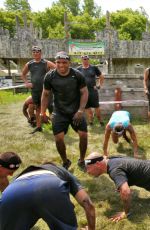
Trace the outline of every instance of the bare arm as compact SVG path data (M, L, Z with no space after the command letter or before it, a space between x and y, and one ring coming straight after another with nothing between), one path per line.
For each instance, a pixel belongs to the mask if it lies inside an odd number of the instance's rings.
M80 89L81 98L80 99L80 105L79 110L84 111L86 105L88 100L88 91L87 87L83 87L85 88Z
M26 63L22 71L21 77L25 84L27 88L32 88L32 83L29 83L27 77L27 73L29 72L28 65L27 63Z
M49 98L50 91L45 89L44 88L42 93L41 100L41 114L43 114L44 115L48 106Z
M25 101L23 105L23 107L22 111L25 117L29 120L29 115L27 110L29 106L29 104L33 103L32 98L30 95Z
M134 157L138 157L138 146L136 134L132 125L130 124L127 129L129 131L132 141L133 145Z
M84 208L88 224L88 230L95 230L95 218L96 220L95 213L95 208L90 199L90 198L84 189L81 189L75 196L75 198L80 205ZM87 229L86 227L85 229Z
M7 177L0 177L0 191L3 192L5 188L9 185L9 182Z
M54 63L50 61L48 61L47 64L48 70L53 69L57 68L56 67L55 63Z
M111 218L112 221L117 222L123 219L128 217L129 216L129 212L131 204L131 191L129 187L127 182L126 182L124 183L123 183L119 189L120 195L122 202L123 202L124 210L123 212L120 212L115 215Z
M104 83L104 75L102 74L100 75L99 76L99 84L101 88Z
M107 124L105 129L104 140L103 147L104 155L107 156L108 156L108 149L107 151L108 147L108 143L110 138L111 133L111 129L109 125Z
M73 121L75 125L78 125L81 121L84 111L85 107L87 103L88 97L88 91L87 87L82 87L84 88L80 89L80 95L81 93L80 102L79 108L78 110L75 114L73 118L74 121Z
M28 107L29 106L25 103L24 102L22 111L24 115L27 119L28 120L29 120L29 116L27 111Z
M127 182L126 182L124 183L123 183L119 189L120 193L120 196L123 203L125 214L127 215L129 212L131 204L131 191L129 187Z
M143 81L144 91L146 95L148 92L147 84L149 72L149 68L147 68L144 72L144 79Z

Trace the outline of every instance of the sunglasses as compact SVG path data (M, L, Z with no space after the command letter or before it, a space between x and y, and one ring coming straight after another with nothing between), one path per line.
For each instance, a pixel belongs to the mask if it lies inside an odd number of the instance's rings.
M94 164L98 161L102 161L103 159L102 155L101 157L99 157L92 159L86 159L85 162L85 166L89 165Z

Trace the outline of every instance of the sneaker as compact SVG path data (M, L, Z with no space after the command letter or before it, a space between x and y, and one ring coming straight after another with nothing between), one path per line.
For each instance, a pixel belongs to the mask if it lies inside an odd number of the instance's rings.
M101 121L100 124L101 127L104 127L104 122Z
M36 122L32 122L31 121L30 126L34 128L35 126L36 128Z
M72 162L68 159L67 158L67 162L63 163L62 167L63 166L65 169L69 170L68 169L71 165Z
M85 162L83 161L81 162L79 158L77 165L78 164L79 169L84 172L86 171L85 164Z
M31 127L36 127L36 121L35 117L31 117L31 119L30 123Z
M30 134L33 134L37 132L42 132L42 128L40 127L38 127L34 129Z

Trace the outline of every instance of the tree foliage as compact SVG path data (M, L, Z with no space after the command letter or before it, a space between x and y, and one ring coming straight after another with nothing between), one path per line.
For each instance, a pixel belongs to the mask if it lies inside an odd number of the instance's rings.
M94 39L97 33L105 29L106 23L106 16L101 15L101 8L96 6L93 0L83 0L83 6L79 6L79 0L59 0L53 3L51 7L46 9L41 12L33 12L29 11L30 7L27 0L5 0L5 4L7 5L6 10L0 10L0 24L4 29L8 29L13 36L15 32L15 20L17 14L20 24L23 25L23 15L25 11L28 22L28 26L32 18L32 20L34 27L42 29L43 38L64 38L66 35L66 27L71 38L78 39ZM141 40L142 32L145 32L147 17L141 12L132 10L127 8L123 10L115 12L110 14L110 20L111 28L117 31L120 39L125 40ZM67 22L66 23L63 16L66 11L68 16Z
M10 34L11 38L12 37L15 35L16 27L16 16L18 17L19 23L22 27L24 24L23 18L24 16L24 11L7 11L1 10L0 13L0 26L6 30L8 30ZM26 12L26 17L28 22L30 23L31 19L31 15L30 12Z
M56 26L58 23L62 25L64 31L64 14L65 10L63 6L60 6L56 4L53 4L51 8L48 8L43 12L34 13L32 19L33 17L33 22L35 27L42 28L43 34L43 38L49 38L50 34L50 30L53 30L52 29L56 31Z
M94 0L84 0L83 2L82 9L83 7L83 12L86 13L87 13L91 16L93 17L97 17L97 18L101 16L101 7L99 7L99 6L95 4Z
M80 9L79 8L79 2L81 1L77 0L59 0L58 3L55 4L57 4L64 7L64 9L70 12L75 16L78 15Z
M48 28L48 37L54 39L60 39L65 38L65 31L63 26L60 22L56 24L55 28L52 28L50 25Z
M111 14L111 20L110 18L111 24L111 26L118 31L119 37L120 39L129 40L141 40L142 32L144 32L146 27L146 17L138 11L134 11L131 9L124 9L126 10L118 11L116 12Z
M94 39L95 37L95 28L93 27L94 23L94 19L87 13L82 14L84 15L79 15L75 17L70 18L69 16L70 26L70 28L71 38L76 39L80 38L81 39Z
M5 0L4 4L6 8L6 10L11 11L24 10L28 10L30 11L31 10L30 3L29 5L28 0Z

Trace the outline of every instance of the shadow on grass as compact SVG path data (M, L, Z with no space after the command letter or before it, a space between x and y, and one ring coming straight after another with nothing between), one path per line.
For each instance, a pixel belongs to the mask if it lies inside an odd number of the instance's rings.
M98 125L88 126L88 130L91 134L95 135L93 134L104 134L105 128L106 127L101 127L97 124Z
M126 156L133 157L133 148L132 144L128 144L127 148L123 143L119 142L121 143L118 143L117 150L118 153L124 153ZM146 154L145 149L139 146L138 147L139 159L146 159Z
M79 137L78 133L74 131L71 127L72 126L69 126L68 131L65 136L65 143L70 145L71 144L79 141ZM53 131L52 129L52 125L50 124L45 124L41 127L43 127L43 135L44 135L46 139L54 139Z
M140 223L145 218L150 216L150 198L140 198L139 195L139 191L131 188L132 190L132 199L131 208L130 210L131 214L128 218L128 220L136 224ZM114 193L113 199L112 197L109 197L109 203L111 208L106 210L104 213L109 218L116 213L121 211L123 210L122 203L120 199L120 197L119 193L117 194Z
M122 211L123 209L122 203L120 198L120 194L116 189L114 183L109 177L107 174L106 174L97 178L93 178L88 176L81 180L82 185L86 188L94 204L97 204L97 212L99 208L108 219L113 215L118 212ZM131 187L132 193L131 214L132 215L128 218L132 223L137 224L142 222L145 218L149 218L150 214L150 198L143 198L139 197L140 195L140 191L133 187Z
M89 193L93 201L97 202L98 201L103 201L107 200L109 196L112 192L113 191L115 191L114 183L113 182L109 177L107 174L101 176L96 178L88 176L88 175L81 179L80 178L81 183L84 187L88 189L88 193Z

